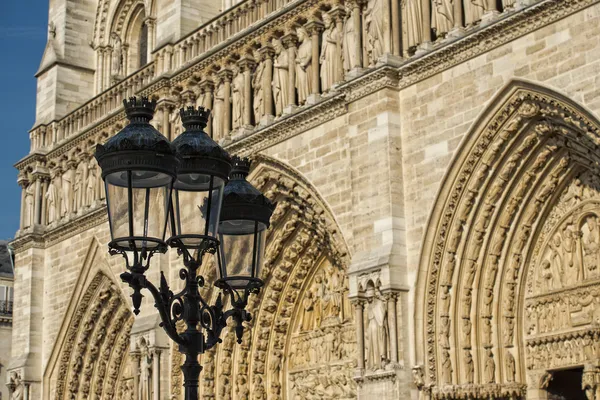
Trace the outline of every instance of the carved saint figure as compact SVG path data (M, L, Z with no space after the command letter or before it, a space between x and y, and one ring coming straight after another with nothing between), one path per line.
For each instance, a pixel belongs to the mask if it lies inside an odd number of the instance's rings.
M243 126L243 114L245 97L244 94L244 74L237 68L231 84L232 92L232 129L233 129Z
M141 347L141 351L139 375L139 384L138 393L139 393L138 400L150 400L152 391L152 361L147 344L142 340Z
M505 360L506 374L506 378L508 382L513 382L515 381L516 369L516 364L515 359L511 352L508 350L506 350Z
M485 382L488 383L494 383L495 381L495 362L494 362L492 350L488 348L487 350L486 348L486 358L484 368L484 372Z
M307 31L302 27L297 28L297 35L300 42L296 58L296 86L298 90L298 103L302 104L307 100L308 95L312 93L312 68L314 68L312 61L312 42L309 37Z
M442 37L451 30L454 24L454 19L453 0L432 0L432 13L431 26L435 31L438 38Z
M573 221L569 219L562 230L563 260L564 265L563 280L566 285L572 285L579 281L581 278L579 261L577 255L578 240L579 238L577 232L575 231Z
M369 65L372 66L376 64L378 59L383 55L385 43L384 37L385 31L384 29L385 19L383 4L383 0L368 0L364 16L366 37L365 44L367 48L367 52L369 59Z
M358 32L354 25L353 12L349 4L346 5L342 39L343 61L343 65L344 71L348 72L357 65L356 44Z
M117 33L114 32L111 34L112 48L111 72L114 75L121 75L121 69L123 61L122 46L121 40Z
M75 173L74 169L67 167L64 171L62 178L61 186L62 192L62 207L61 213L63 216L71 213L73 204L72 198L72 185L74 181L74 177Z
M472 355L470 350L464 349L464 354L465 378L467 383L473 383L474 381L474 363Z
M225 103L224 105L225 97L225 84L221 81L217 86L215 91L214 100L214 108L212 113L213 119L212 130L213 128L213 137L216 141L224 136L224 123L223 119L225 115Z
M52 172L51 179L46 192L45 196L47 204L47 222L50 223L57 221L60 217L60 212L59 208L60 204L60 185L58 177L60 173L59 170L54 169Z
M465 22L467 26L472 25L480 20L485 10L485 0L464 0L464 6Z
M11 400L24 400L24 386L21 380L20 373L12 371L10 375L10 380L8 385L12 391Z
M598 226L597 218L594 214L586 218L581 230L582 238L583 260L585 271L585 278L588 279L598 276L598 268L600 244L600 233Z
M304 332L311 331L314 326L314 310L315 300L313 297L313 292L309 289L305 294L302 303L303 310L300 321L299 326L299 331Z
M81 161L78 165L75 172L75 183L73 188L74 192L74 211L78 212L77 211L81 210L84 204L85 196L85 181L87 173L87 164L85 161Z
M329 14L323 14L323 20L325 28L323 34L320 59L321 66L320 70L321 82L322 91L330 90L331 86L341 80L342 65L341 52L342 39L340 30L337 24L334 22Z
M35 194L34 196L35 191L33 183L29 183L25 190L25 201L24 208L25 206L24 215L24 228L32 226L34 222L34 202Z
M387 312L385 304L378 289L372 289L372 295L368 298L367 315L367 360L367 364L370 369L379 369L388 358L387 352L388 350L388 333Z
M91 160L88 166L88 174L87 178L85 196L86 200L85 201L86 205L90 206L96 201L97 197L97 187L96 164L94 160Z
M452 376L453 370L449 352L447 349L443 349L441 355L442 364L441 367L441 376L443 384L452 384Z
M289 89L289 70L290 66L289 63L288 52L284 49L280 39L273 39L272 43L276 54L273 66L274 69L273 74L273 94L275 105L276 115L279 116L282 114L284 108L287 104L287 97Z
M255 125L259 123L263 115L264 105L263 80L265 64L264 62L258 62L254 71L252 79L253 97L253 105L254 119ZM261 57L258 51L254 51L254 58L257 60L261 60Z
M423 26L422 17L423 13L422 8L422 1L418 0L406 0L401 2L403 18L406 22L403 25L403 33L406 35L409 49L423 43Z

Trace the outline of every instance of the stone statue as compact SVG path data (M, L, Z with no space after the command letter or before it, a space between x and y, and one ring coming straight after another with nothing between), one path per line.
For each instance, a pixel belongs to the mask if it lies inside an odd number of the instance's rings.
M235 69L234 75L231 86L232 90L232 129L238 128L242 126L243 124L244 104L245 100L244 87L244 75L239 69Z
M342 39L343 63L343 67L346 72L350 71L353 67L357 65L356 44L358 38L357 36L359 33L354 25L354 20L352 14L352 9L349 4L346 5Z
M258 124L263 115L264 104L263 81L264 70L265 66L264 62L258 62L255 69L252 80L253 96L253 102L254 120L255 124ZM260 55L256 50L254 53L254 57L257 61L261 59Z
M403 30L407 38L408 46L409 48L417 46L423 42L422 2L421 0L406 0L401 2L406 22L403 25Z
M72 210L73 203L73 199L72 184L73 186L75 172L74 169L67 166L64 170L62 177L61 190L62 188L62 199L61 203L62 205L61 214L64 216L70 214Z
M474 363L472 355L470 350L464 350L464 363L465 375L465 379L467 383L473 383L474 381Z
M492 329L491 322L490 318L483 317L485 318L481 318L482 328L481 326L482 338L483 343L488 344L492 343L491 342L492 334Z
M495 381L495 362L494 362L492 350L488 348L487 350L486 348L486 358L484 368L484 372L485 382L488 383L494 383Z
M585 271L585 278L589 279L597 276L599 269L598 267L600 250L600 233L598 227L597 217L595 215L591 215L586 218L581 230L583 255L583 260Z
M34 214L35 210L34 206L35 202L35 189L33 183L29 183L25 189L24 212L24 228L32 226L34 223Z
M472 323L470 319L471 318L462 318L462 345L470 347L471 345L471 337Z
M322 40L320 60L321 66L320 70L321 82L322 91L328 91L334 83L341 81L342 64L342 50L341 52L342 39L340 30L329 14L323 14L323 20L325 28L323 33Z
M297 30L297 35L300 42L297 53L296 62L296 86L298 90L298 103L302 104L307 100L308 95L312 93L312 68L314 68L312 61L312 42L305 28L299 27Z
M288 52L284 49L280 40L278 39L273 39L272 42L276 55L273 66L274 67L273 76L273 95L275 104L276 114L278 116L282 114L284 108L287 104L287 97L289 89L289 65Z
M515 359L511 352L508 350L506 350L505 358L505 362L506 378L508 382L513 382L515 381L516 371L516 364Z
M364 12L365 30L366 36L365 44L369 60L369 65L374 66L379 58L384 54L384 36L385 32L384 27L386 15L384 15L383 0L368 0L366 9Z
M13 371L10 375L10 379L8 385L12 390L11 400L24 400L24 386L19 373Z
M50 182L47 188L45 196L47 204L47 221L49 224L57 221L60 217L60 208L59 210L60 202L60 189L58 177L59 172L55 169L52 173Z
M225 106L224 102L225 98L225 84L221 81L217 86L215 91L214 98L213 110L212 114L213 118L212 131L213 137L217 140L223 137L225 133L224 130L224 123L223 119L225 115Z
M280 349L275 349L272 354L272 358L270 364L270 370L271 374L270 375L272 379L272 383L280 384L280 379L281 369L283 361L283 355Z
M431 25L432 29L436 32L438 39L442 37L453 28L454 22L454 13L452 0L432 0L432 12Z
M86 184L85 180L87 173L87 164L85 161L81 161L78 165L75 172L75 183L73 188L74 192L74 211L78 211L82 209L85 201L85 188Z
M97 187L96 164L94 160L90 160L88 167L88 173L86 185L85 201L86 205L91 206L98 197L97 192Z
M485 0L464 0L464 7L465 23L468 27L472 25L480 20L485 10Z
M111 33L112 49L111 72L114 75L121 75L121 69L123 61L122 46L121 40L117 33L113 32Z
M141 347L141 355L140 362L139 377L138 400L151 400L152 396L152 358L149 352L147 344L142 340Z
M374 289L379 293L374 293L368 298L367 315L366 339L367 355L367 366L372 369L377 369L381 367L384 362L388 359L388 340L389 336L387 318L387 310L381 294L378 289Z
M442 362L441 367L441 377L442 383L447 384L452 384L452 375L453 371L451 362L450 355L447 349L443 349L441 353L441 358Z
M247 400L249 397L249 391L246 377L242 374L238 374L237 376L236 385L237 398L243 400Z
M439 343L441 347L446 348L450 348L449 336L450 334L450 318L446 316L440 318L440 324Z
M563 276L565 285L573 285L581 279L581 274L578 256L577 255L577 250L579 237L576 231L572 220L568 220L562 230L563 260L564 269Z

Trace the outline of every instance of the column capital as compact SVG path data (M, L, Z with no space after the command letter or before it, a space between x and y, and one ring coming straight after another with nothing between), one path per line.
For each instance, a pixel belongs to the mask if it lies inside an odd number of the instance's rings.
M324 24L320 21L315 18L308 21L304 26L308 33L312 36L316 35L323 31L324 29Z
M346 14L346 12L343 6L344 5L335 5L328 13L335 21L339 22L343 20Z
M240 67L241 71L250 71L256 66L256 62L252 56L248 54L244 54L241 59L237 61L237 65Z
M233 72L229 69L225 67L219 71L217 73L218 78L224 82L231 82L231 81L233 77Z
M281 39L283 46L287 49L294 47L297 47L298 43L298 38L295 32L293 31L289 31L291 32L286 33Z
M215 84L214 83L211 77L205 77L207 78L202 78L204 79L200 81L199 86L202 91L207 92L207 91L212 92L214 89Z
M265 43L262 47L257 50L258 54L261 56L261 60L266 60L267 58L272 59L275 55L276 53L274 47L269 43Z

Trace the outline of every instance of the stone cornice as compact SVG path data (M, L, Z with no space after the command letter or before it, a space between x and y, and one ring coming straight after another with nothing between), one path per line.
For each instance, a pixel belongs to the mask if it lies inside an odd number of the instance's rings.
M384 65L368 71L363 75L340 86L338 92L344 96L346 102L351 102L384 88L402 89L490 50L597 3L600 0L546 0L508 15L492 24L478 28L455 40L441 43L430 52L418 57L412 57L399 66ZM316 0L307 0L299 2L293 2L267 18L251 32L242 31L208 52L195 62L186 64L171 74L161 75L139 92L141 96L157 96L161 90L176 85L211 66L233 51L238 50L275 28L281 26L305 12L315 5ZM52 158L63 154L85 140L114 123L125 118L123 112L119 109L89 128L48 152L47 157ZM242 143L255 143L285 124L282 118L281 125L277 123L237 139L240 143L231 143L228 148L235 149L242 147ZM340 104L327 99L311 107L334 116ZM16 163L16 168L22 171L31 161L31 155ZM290 137L290 132L286 129L281 138L270 138L272 145ZM296 129L294 135L310 128L315 124L305 123L302 129ZM313 114L308 107L296 116ZM327 110L328 106L335 110ZM292 121L291 117L284 121Z

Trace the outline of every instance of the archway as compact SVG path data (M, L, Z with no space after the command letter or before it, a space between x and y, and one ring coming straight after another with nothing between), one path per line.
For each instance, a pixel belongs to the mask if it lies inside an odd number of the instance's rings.
M424 368L424 389L430 391L433 398L512 398L519 397L540 398L544 396L544 376L549 368L562 368L570 364L562 361L542 368L533 359L538 351L555 341L573 346L576 342L569 335L597 336L592 322L578 327L565 325L554 337L547 331L541 337L528 332L526 312L536 297L528 295L538 276L548 276L548 272L538 272L544 263L538 257L548 234L562 217L567 218L566 200L572 184L590 174L597 176L600 164L600 123L588 112L565 96L529 83L515 81L503 90L468 134L444 181L423 243L432 245L423 248L416 296L417 306L415 317L417 360ZM577 361L578 365L594 362L600 357L596 350ZM579 281L572 288L600 284L597 280ZM587 192L600 195L599 188L590 183ZM565 350L553 344L551 350L563 354ZM549 296L556 299L560 294L553 292Z
M224 342L202 356L201 395L219 398L259 398L280 399L291 398L300 390L313 390L315 398L355 398L355 384L351 376L355 362L356 340L354 324L347 297L348 285L345 271L349 264L347 248L338 230L331 212L312 186L296 171L271 158L259 155L254 157L254 167L248 179L277 205L267 239L266 254L262 275L266 283L259 296L253 297L249 307L254 317L249 326L253 329L246 332L241 345L235 345L233 330L225 331L222 337ZM181 375L179 369L182 359L175 350L172 362L172 393L181 398ZM214 275L214 267L208 265L203 268L209 282ZM302 351L311 348L309 355Z

